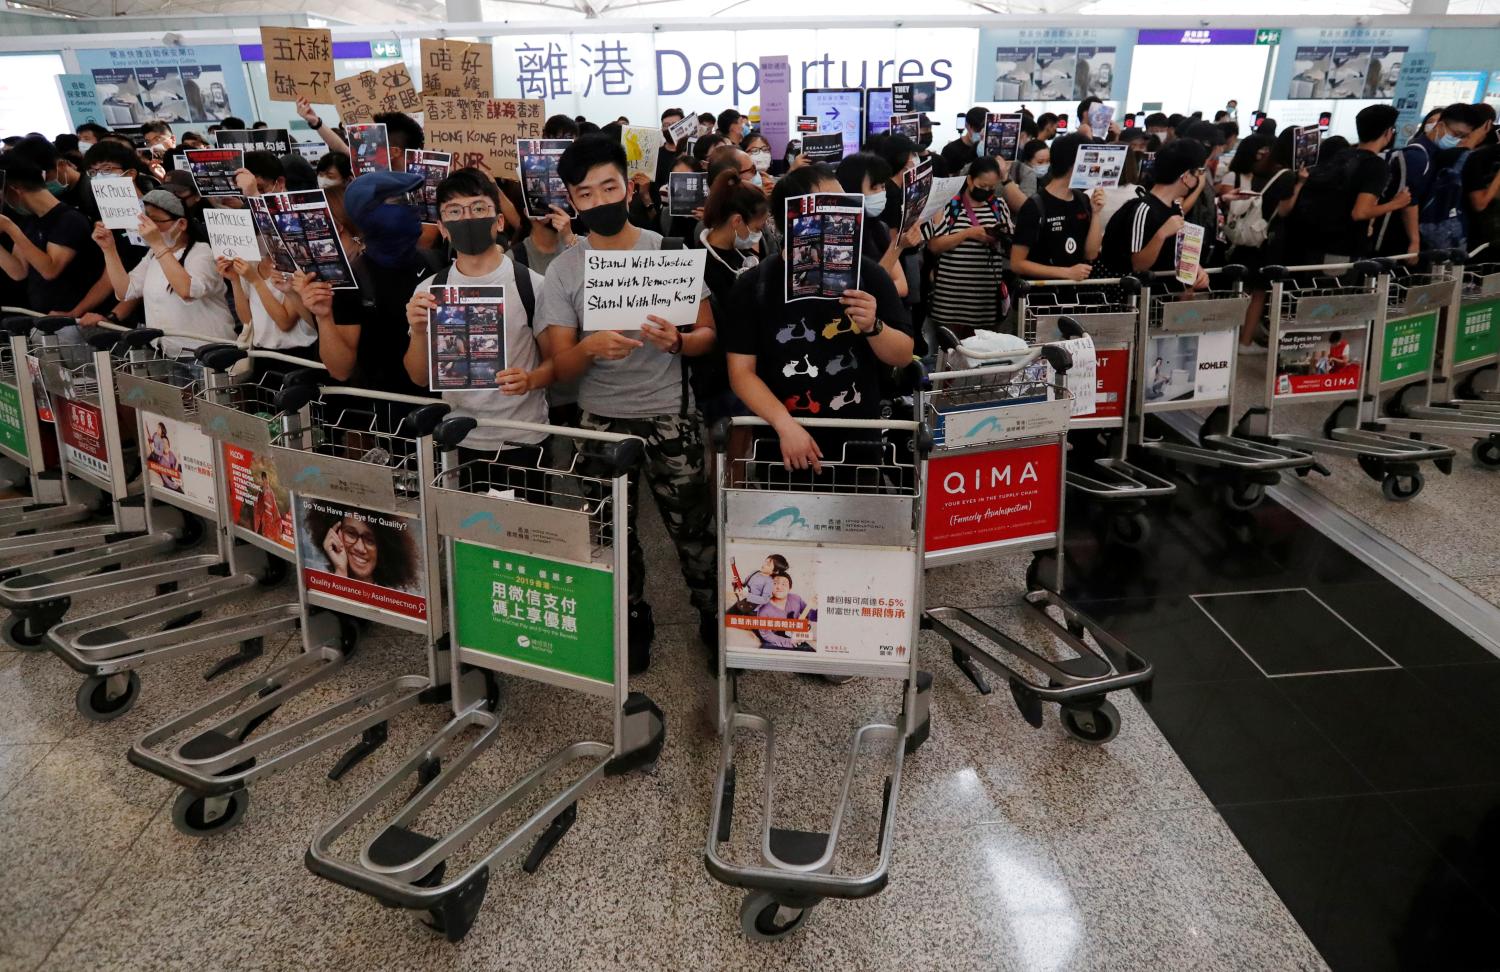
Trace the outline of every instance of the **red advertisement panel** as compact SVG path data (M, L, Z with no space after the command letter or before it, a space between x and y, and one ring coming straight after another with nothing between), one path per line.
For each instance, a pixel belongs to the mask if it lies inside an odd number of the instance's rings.
M225 443L223 447L224 467L227 473L230 512L234 523L245 529L272 540L288 550L295 550L292 513L289 492L280 485L274 463L267 457L260 456L253 451Z
M1060 476L1061 451L1057 445L1040 445L936 457L929 463L928 500L925 525L927 550L932 552L1053 533L1059 524Z
M102 476L108 476L108 456L103 437L102 413L98 407L68 399L62 399L62 425L61 432L68 462L79 468L90 470Z
M1074 419L1099 418L1118 418L1123 416L1125 403L1129 364L1129 350L1124 348L1105 348L1096 348L1096 366L1097 398L1095 411L1089 413L1073 415Z

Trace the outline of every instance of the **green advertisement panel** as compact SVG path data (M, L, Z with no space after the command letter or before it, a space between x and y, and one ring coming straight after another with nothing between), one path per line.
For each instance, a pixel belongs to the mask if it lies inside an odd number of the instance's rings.
M1379 381L1383 383L1399 380L1406 377L1425 374L1432 365L1438 317L1438 310L1386 321Z
M460 541L454 543L454 591L456 639L458 646L602 682L614 682L614 584L610 571L519 554Z
M0 444L21 455L27 454L19 394L16 388L0 382Z
M1497 313L1500 309L1500 298L1462 304L1454 347L1454 364L1462 364L1500 353L1500 328L1497 324Z

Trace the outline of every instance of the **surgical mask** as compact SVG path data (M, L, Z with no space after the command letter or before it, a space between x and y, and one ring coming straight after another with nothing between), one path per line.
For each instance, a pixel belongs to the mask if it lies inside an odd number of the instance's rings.
M752 185L758 188L763 188L764 181L761 174L758 170L749 180Z
M749 153L751 160L758 172L767 170L771 163L771 152L757 152Z
M332 188L341 185L341 181L337 177L327 176L317 176L317 183L320 189L326 189Z
M993 190L988 188L984 188L975 186L968 191L971 199L976 202L985 202L989 200L992 194Z
M1438 147L1443 150L1450 150L1458 147L1461 139L1457 136L1450 133L1442 135L1437 141Z
M96 140L90 139L86 140L80 137L79 143L80 149L85 150L96 144Z
M151 151L154 155L161 156L167 154L169 147L165 142L158 142L149 147Z
M872 218L879 217L883 212L886 206L886 197L884 192L876 194L868 195L864 196L864 206L865 214Z
M454 249L460 254L473 256L485 253L496 243L495 224L495 217L477 217L454 220L444 220L442 224Z
M984 137L984 132L981 130L974 130L970 129L969 132L971 139L976 142L982 141Z
M625 226L628 219L628 209L624 200L618 202L602 204L591 209L579 211L579 217L590 232L594 232L607 237L616 236Z
M763 235L761 231L751 231L748 236L744 237L735 236L735 248L742 250L748 250L753 248L761 242Z
M1049 172L1050 166L1046 164L1033 164L1029 167L1038 178L1046 178Z
M46 183L46 187L52 195L57 196L66 191L66 187L59 181L55 180L51 180Z

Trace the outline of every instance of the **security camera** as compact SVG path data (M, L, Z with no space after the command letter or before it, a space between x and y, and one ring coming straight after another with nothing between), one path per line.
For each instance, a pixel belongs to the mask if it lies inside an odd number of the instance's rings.
M180 34L175 32L169 32L163 35L162 40L163 44L170 46L181 46L182 38Z

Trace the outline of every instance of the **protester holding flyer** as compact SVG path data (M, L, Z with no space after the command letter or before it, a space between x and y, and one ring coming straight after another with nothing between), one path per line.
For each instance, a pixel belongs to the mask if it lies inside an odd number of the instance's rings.
M456 254L452 266L421 281L406 306L410 340L403 361L412 383L429 384L430 316L439 303L434 289L503 288L503 308L498 335L484 334L486 345L498 338L498 346L455 348L468 362L488 360L505 363L489 379L490 388L442 389L441 398L453 406L453 415L541 424L548 422L544 388L552 382L553 364L542 362L530 320L544 277L518 265L499 247L496 238L501 218L498 186L487 174L469 167L452 173L438 185L437 195L441 232ZM463 442L466 449L501 451L501 462L534 468L539 464L547 436L533 432L500 433L480 427Z
M1177 265L1176 238L1185 222L1181 208L1182 201L1195 193L1206 176L1203 168L1209 152L1202 143L1192 139L1176 139L1157 152L1152 164L1153 185L1150 190L1129 201L1116 212L1105 228L1101 259L1101 273L1106 276L1121 276L1144 271L1175 271ZM1200 267L1193 288L1198 290L1207 286L1207 277Z
M947 205L938 219L923 226L930 251L939 258L932 297L931 318L936 325L950 328L963 338L976 329L993 329L1009 314L1009 295L1004 285L1005 259L1015 232L1009 203L995 194L1002 181L1001 162L991 157L979 157L970 167L961 191Z
M235 340L234 322L227 305L225 281L216 268L213 253L205 241L194 239L182 202L168 190L156 189L142 197L143 210L137 231L152 251L128 273L121 262L112 232L99 223L92 236L103 252L106 270L119 303L113 313L117 316L128 311L136 301L143 301L146 325L168 331L196 335L202 342ZM198 343L166 338L161 344L173 355Z
M885 270L867 256L860 267L860 289L846 289L841 297L789 300L781 287L788 255L785 251L738 278L726 312L722 339L728 356L731 385L743 404L768 423L778 439L786 468L821 472L822 459L839 460L844 438L824 432L815 436L795 421L800 418L875 418L880 414L882 368L900 368L912 361L913 344L908 313ZM838 193L842 187L827 167L816 163L787 173L772 192L771 211L787 239L795 239L787 215L789 201L822 193Z
M288 281L264 259L252 263L240 258L231 260L221 257L216 260L217 269L230 283L236 311L240 320L250 322L250 346L316 361L318 333L311 314L292 290ZM271 371L286 371L285 365L256 359L256 377Z
M862 252L873 258L890 276L899 296L905 298L908 294L908 285L901 259L903 249L919 244L922 238L921 225L913 225L902 235L894 234L881 219L888 203L888 185L892 171L882 156L863 150L844 159L836 168L837 178L847 193L863 195L864 211Z
M1045 186L1023 205L1016 219L1015 239L1011 250L1011 269L1022 279L1057 279L1086 280L1092 273L1092 263L1098 257L1102 244L1104 221L1098 216L1104 205L1104 191L1098 188L1091 194L1068 188L1076 156L1086 136L1071 134L1057 138L1052 145L1048 177Z

